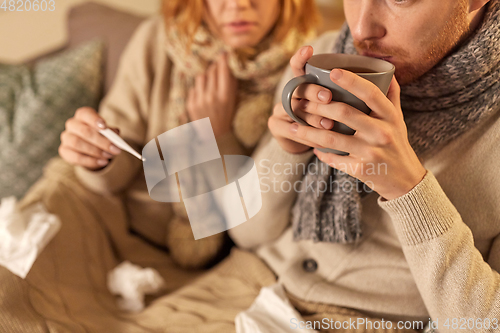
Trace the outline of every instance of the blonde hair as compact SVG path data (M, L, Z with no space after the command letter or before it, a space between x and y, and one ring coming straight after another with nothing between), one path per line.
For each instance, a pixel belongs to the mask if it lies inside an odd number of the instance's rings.
M314 29L321 23L321 17L315 4L315 0L281 0L281 11L273 30L275 35L275 41L279 42L283 40L291 28L294 27L301 33L305 34ZM172 22L176 24L180 32L184 34L191 40L195 32L202 22L203 10L205 9L204 0L163 0L162 12L166 22Z

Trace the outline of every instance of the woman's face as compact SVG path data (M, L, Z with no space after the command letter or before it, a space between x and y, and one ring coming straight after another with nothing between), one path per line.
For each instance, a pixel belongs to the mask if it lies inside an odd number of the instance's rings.
M270 32L277 20L281 9L280 0L204 0L209 13L205 12L204 19L212 33L222 39L225 44L233 48L251 47L255 46Z

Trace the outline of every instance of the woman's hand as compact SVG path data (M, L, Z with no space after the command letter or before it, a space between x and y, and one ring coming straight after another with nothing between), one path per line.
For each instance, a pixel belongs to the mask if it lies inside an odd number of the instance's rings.
M324 147L349 152L350 156L342 156L331 153L323 153L316 149L314 151L319 159L333 167L361 180L387 200L394 199L407 193L422 180L426 172L408 141L407 130L400 103L400 88L395 78L392 80L387 97L372 83L348 71L335 69L330 72L330 79L335 83L365 102L372 112L368 115L355 108L340 102L332 102L328 104L322 104L311 101L304 107L304 111L316 117L304 120L311 124L311 119L323 117L343 123L356 131L354 135L346 135L331 131L319 129L294 123L289 125L289 130L292 134L292 140L313 143L315 147ZM307 98L304 93L298 97Z
M83 166L91 170L96 170L102 168L108 164L110 159L119 154L121 150L110 142L109 140L98 132L101 129L105 129L106 125L103 119L97 113L94 109L87 107L82 107L75 112L75 116L66 121L65 128L61 135L61 144L59 148L59 155L70 164ZM116 128L110 128L118 134L119 130Z
M312 84L303 84L296 89L292 97L292 108L296 115L316 128L327 129L332 129L334 124L331 119L304 112L310 100L317 105L326 105L332 100L331 91L321 86ZM290 126L295 123L293 119L288 116L284 109L282 104L279 103L274 106L273 114L268 121L268 126L272 134L277 140L281 147L286 151L293 154L303 153L313 147L319 147L318 145L304 138L298 138L295 133L290 131ZM313 54L313 48L310 46L304 46L291 58L290 63L291 68L295 77L300 76L305 74L304 67L307 61Z
M195 86L189 90L186 108L189 116L192 121L204 118L209 117L216 138L232 131L232 124L235 112L237 87L237 81L231 73L227 63L227 58L224 53L214 63L210 65L205 73L198 75L195 79Z

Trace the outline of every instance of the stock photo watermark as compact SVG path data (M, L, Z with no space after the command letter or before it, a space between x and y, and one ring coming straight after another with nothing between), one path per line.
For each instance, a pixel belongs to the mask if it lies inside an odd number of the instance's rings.
M341 321L328 318L323 318L321 321L317 320L308 320L306 321L295 318L290 318L290 329L304 330L333 329L339 330L342 329L351 329L355 330L360 329L368 330L379 329L407 329L422 330L425 324L424 321L399 321L397 322L387 321L383 319L377 320L366 318L351 318Z
M294 330L303 330L334 329L338 330L343 329L362 329L366 330L381 329L404 329L423 330L433 332L440 328L451 329L458 332L468 332L478 330L496 330L500 328L499 322L498 318L437 318L433 319L429 318L428 321L416 320L396 321L389 321L382 319L360 318L350 318L342 321L329 318L324 318L321 320L303 320L296 318L291 318L289 327Z
M6 12L45 12L47 11L52 12L56 10L56 4L55 0L4 0L2 1L0 0L0 10Z
M318 197L320 193L337 191L350 192L355 191L359 193L364 192L371 193L373 187L373 183L369 181L362 183L357 181L353 178L328 177L328 182L323 179L314 181L302 176L307 174L325 176L331 174L332 168L317 160L311 163L273 163L268 159L261 159L259 163L260 170L259 174L261 190L264 193L272 192L277 193L287 193L292 191L299 192L315 192ZM373 163L359 164L355 165L342 163L338 169L347 170L349 174L356 174L369 176L378 175L387 175L388 168L386 163ZM293 181L285 180L277 180L276 176L296 176L301 178ZM346 175L346 171L336 170L336 176Z
M149 195L154 200L160 202L180 202L182 198L195 239L201 239L222 232L238 225L248 220L257 214L262 206L262 200L258 174L256 166L252 158L244 155L221 155L215 137L209 118L207 117L177 127L168 131L149 141L142 150L144 172Z

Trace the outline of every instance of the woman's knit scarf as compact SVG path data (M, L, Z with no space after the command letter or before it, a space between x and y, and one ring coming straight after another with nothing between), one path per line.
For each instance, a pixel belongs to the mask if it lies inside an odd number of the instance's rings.
M197 30L191 44L186 35L182 33L173 25L167 27L165 48L169 58L173 64L171 72L170 91L167 115L167 130L172 129L189 121L186 109L186 101L189 90L193 86L196 75L204 73L210 64L218 58L223 52L227 52L229 69L238 82L236 101L236 108L233 121L233 132L238 141L246 148L253 148L267 129L267 121L272 111L274 93L278 82L291 57L296 50L315 36L313 29L305 35L292 28L281 42L276 42L272 33L254 48L245 50L245 54L240 50L231 49L219 39L214 37L203 24ZM197 188L192 192L201 193L205 191L199 187L206 187L199 175L192 174L189 186ZM173 207L178 218L188 219L183 203L174 203Z
M432 69L414 82L401 87L401 103L408 134L409 142L419 158L433 154L447 144L489 117L500 108L500 0L491 0L482 25L453 52ZM294 240L311 239L315 241L343 243L355 242L362 236L361 213L361 198L371 190L358 180L341 171L331 168L314 156L311 160L300 191L292 210L292 220ZM344 25L332 53L357 54L348 26ZM307 191L307 185L312 183L317 186L309 185L316 191Z

